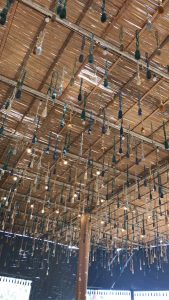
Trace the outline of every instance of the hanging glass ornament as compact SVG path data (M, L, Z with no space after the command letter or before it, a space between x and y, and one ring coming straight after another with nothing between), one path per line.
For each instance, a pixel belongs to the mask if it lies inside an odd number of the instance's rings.
M82 39L81 52L79 56L79 63L83 63L84 59L84 55L85 41L86 37L85 39L85 35L83 35Z
M59 97L62 96L63 90L64 79L65 73L65 68L63 67L61 79L61 81L58 94Z
M119 106L118 119L122 119L123 115L122 109L123 101L122 97L122 93L120 91L119 96Z
M156 46L156 53L158 56L161 55L161 51L160 42L159 33L157 29L155 32Z
M4 128L7 117L7 115L6 113L4 118L3 116L2 126L1 124L0 130L0 134L1 136L4 132Z
M136 144L135 151L135 161L136 165L139 165L138 150L138 146Z
M122 136L120 134L120 140L119 153L121 156L123 154L122 145Z
M94 48L94 35L92 32L91 37L90 46L89 53L88 62L91 64L95 63L94 62L94 54L93 56Z
M166 150L169 149L169 146L167 138L166 130L165 126L165 122L163 120L163 129L165 141L164 140L164 145Z
M54 103L57 97L57 91L58 77L58 73L57 71L55 83L52 93L52 100L54 100Z
M80 87L78 97L78 101L81 102L83 98L83 94L82 90L83 84L83 78L81 78Z
M136 45L135 58L136 60L140 60L141 57L140 48L139 33L138 29L137 31L136 29Z
M159 0L158 3L158 13L160 14L164 13L163 0Z
M67 106L65 103L64 105L62 118L60 122L60 128L64 128L65 124L65 120L67 111Z
M37 39L37 40L33 53L39 56L42 54L42 47L45 35L45 30L41 31Z
M101 13L101 22L104 23L107 21L107 17L105 4L105 0L102 0Z
M17 83L16 88L15 98L18 100L21 98L22 93L22 89L24 81L26 74L26 70L23 70L21 74L21 77Z
M50 150L51 138L52 133L50 131L48 138L48 145L47 146L44 150L45 155L46 154L49 154Z
M67 155L68 151L69 153L69 149L71 142L70 143L71 136L71 131L70 131L66 134L65 139L65 141L63 149L63 155Z
M120 47L120 51L122 51L123 53L124 49L124 30L122 24L120 27L119 37Z
M56 9L55 7L56 14L60 16L62 9L62 4L63 0L58 0L57 2Z
M67 0L63 0L62 2L63 2L62 8L59 14L60 18L62 19L66 19L67 11Z
M5 25L7 18L8 13L12 4L13 4L13 0L7 0L7 2L4 8L1 10L0 15L0 25L3 25L1 26Z
M153 30L152 17L148 12L147 17L147 19L146 28L148 32L151 32Z
M104 87L107 88L108 88L109 83L108 82L108 63L106 60L105 66L105 70L104 83Z
M138 98L138 115L141 116L142 116L142 112L141 103L141 97L139 93Z
M86 117L86 111L87 97L87 93L84 93L84 95L83 108L81 114L81 118L83 125L85 125Z
M149 61L148 53L145 54L145 55L147 67L146 68L146 76L147 80L150 80L151 78L150 62Z

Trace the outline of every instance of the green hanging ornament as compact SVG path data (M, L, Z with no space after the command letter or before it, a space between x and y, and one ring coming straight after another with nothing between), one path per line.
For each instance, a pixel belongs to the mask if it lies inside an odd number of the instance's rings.
M7 2L4 8L1 10L0 15L0 25L4 26L6 22L8 13L10 9L10 8L14 1L12 0L7 0Z
M101 14L101 22L104 23L107 21L107 17L105 4L105 0L102 0Z
M147 64L146 71L146 76L147 80L150 80L151 78L150 62L149 61L148 53L145 54L146 60L146 66Z
M139 33L138 29L137 31L136 29L136 45L135 58L136 60L140 60L141 57L140 48Z
M56 10L56 14L60 16L62 9L62 3L63 1L62 0L58 0L57 3L56 9L54 10Z
M105 70L104 83L104 87L107 88L108 88L108 84L109 86L108 81L108 63L106 60L105 66Z
M78 101L81 102L83 97L82 86L83 88L83 78L81 78L80 87L78 97Z
M94 48L94 35L92 32L91 37L90 46L89 53L88 62L91 64L95 63L94 62L94 54L93 56Z
M66 19L67 11L67 0L64 0L64 2L63 6L59 15L61 19Z

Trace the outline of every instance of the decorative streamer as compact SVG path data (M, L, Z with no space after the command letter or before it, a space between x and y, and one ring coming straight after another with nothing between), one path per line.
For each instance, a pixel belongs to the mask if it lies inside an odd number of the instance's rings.
M105 70L104 83L104 87L107 88L108 88L109 83L108 82L108 63L106 60L105 65Z
M145 55L147 67L146 70L146 76L147 80L150 80L151 79L151 75L150 64L148 54L147 52Z
M0 15L0 25L3 25L1 26L5 25L7 18L8 13L10 9L10 8L14 1L12 0L7 0L5 7L1 10Z
M105 4L105 0L102 0L101 13L101 22L104 23L107 21L107 17Z
M164 145L166 150L169 149L169 144L168 143L166 131L165 123L163 120L163 127L164 137L165 141L164 139Z
M83 90L82 92L83 84L83 78L81 78L80 85L80 87L78 97L78 101L81 102L83 98Z
M119 37L120 45L120 51L122 51L123 53L124 49L124 29L122 25L120 27Z
M135 58L136 60L140 60L141 57L140 48L139 33L138 29L137 31L136 29L136 45Z
M83 63L84 59L84 53L85 43L85 39L86 39L84 35L83 34L82 40L81 51L79 57L79 63Z
M95 63L94 62L94 54L93 56L94 48L94 35L92 32L91 37L90 46L89 53L88 62L91 64Z
M18 82L17 81L16 90L15 97L18 101L21 97L22 93L22 89L24 81L26 74L26 70L23 70L21 74L21 76Z

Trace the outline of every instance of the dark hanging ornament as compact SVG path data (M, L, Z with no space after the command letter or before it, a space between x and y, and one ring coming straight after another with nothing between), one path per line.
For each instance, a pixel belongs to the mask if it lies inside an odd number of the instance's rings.
M49 154L50 150L51 138L51 133L50 131L48 138L48 144L46 148L44 149L44 153L47 154Z
M124 132L123 127L123 121L121 121L120 130L120 135L123 137Z
M103 109L103 121L102 130L102 134L106 134L107 130L106 121L106 116L105 109Z
M104 83L104 87L107 88L108 88L108 84L109 86L108 81L108 63L106 60L105 66L105 70Z
M138 150L138 146L136 144L135 151L135 161L136 165L139 165Z
M116 154L116 139L114 135L114 146L113 147L114 151L113 152L112 163L115 164L117 163Z
M93 113L91 111L89 121L89 125L88 134L91 134L93 129L94 121Z
M169 149L169 145L167 139L166 128L165 127L165 123L163 120L163 129L165 141L164 139L164 145L166 150Z
M139 34L139 32L137 29L136 31L136 45L135 58L136 60L140 60L141 56L140 49Z
M59 15L61 19L66 19L67 11L67 0L64 0L64 3L61 10Z
M67 111L67 106L65 103L64 105L62 118L60 122L60 128L64 128L65 124L65 119Z
M120 91L119 96L119 106L118 119L122 119L123 115L122 108L123 102L121 101L123 101L122 97L122 93Z
M141 103L141 98L139 94L138 96L138 115L141 116L142 116L142 112Z
M147 67L146 68L146 76L147 80L150 80L151 79L151 75L150 64L149 60L148 53L145 54Z
M65 141L63 150L63 154L66 155L67 155L67 154L69 151L70 146L71 142L70 141L71 135L71 131L70 131L66 134Z
M1 26L5 25L7 18L8 13L12 4L13 4L13 0L7 0L7 2L4 8L1 10L0 15L0 25L3 25Z
M82 108L81 117L82 123L86 124L85 123L86 119L86 109L87 99L87 95L85 92L84 94L83 109Z
M40 117L38 117L38 120L35 131L33 135L32 142L32 144L36 144L38 142L37 133L40 121Z
M120 134L120 141L119 154L122 155L123 154L122 145L122 136Z
M56 11L57 15L61 16L60 15L62 10L62 0L58 0L57 2Z
M129 181L129 168L127 163L127 170L126 171L127 177L126 184L128 188L130 184Z
M78 97L78 101L81 102L83 98L83 94L82 90L83 84L83 78L81 78L80 87Z
M140 184L139 179L137 179L137 183L138 191L138 199L140 200L141 199L140 188Z
M93 56L94 48L94 34L92 34L91 37L90 46L89 53L88 62L91 64L95 63L94 62L94 54Z
M142 223L143 221L142 225L143 223L142 228L142 235L145 236L146 235L145 228L144 213L143 215L143 219Z
M107 21L107 17L105 4L105 0L102 0L101 14L101 22L104 23Z
M163 0L159 0L158 3L158 12L159 14L163 14L164 13Z
M130 137L128 132L127 137L127 145L126 158L129 159L130 157Z
M124 49L124 33L123 26L120 26L119 38L120 46L120 51L122 51L123 53Z
M24 70L21 75L21 77L19 81L17 82L16 89L15 97L18 101L21 97L22 93L22 88L24 80L26 75L26 71Z
M1 136L4 132L4 128L7 116L7 115L6 113L4 118L3 116L2 126L1 124L0 130L0 134Z
M147 187L147 183L146 174L146 167L144 165L144 186Z
M85 36L83 36L82 39L81 52L79 56L79 63L83 63L84 59L84 55L85 41Z

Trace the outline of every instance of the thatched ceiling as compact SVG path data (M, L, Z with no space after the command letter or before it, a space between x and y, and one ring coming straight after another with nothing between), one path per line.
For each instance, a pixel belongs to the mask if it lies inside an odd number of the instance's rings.
M93 234L93 243L106 245L115 240L121 246L127 240L131 244L140 244L155 241L157 236L166 241L168 237L168 152L167 148L168 130L168 111L169 75L168 70L169 58L168 51L169 1L163 1L164 13L159 13L159 1L155 0L106 1L106 11L108 19L105 23L100 22L101 1L84 0L78 1L67 0L67 17L62 20L55 13L56 2L46 0L34 2L23 0L12 3L5 25L0 27L0 90L1 124L5 128L1 134L0 152L1 176L0 184L1 204L1 226L3 230L30 234L63 242L78 243L79 215L87 209L91 214ZM136 29L139 33L141 59L136 61L134 55L136 47ZM26 71L20 100L15 97L18 84L22 79L24 71ZM53 75L52 93L56 83L57 98L53 100L47 96ZM93 33L94 63L88 63L89 50L91 46L91 33ZM83 35L86 36L83 62L79 62ZM119 107L119 93L122 98L122 119L118 119ZM38 43L42 44L42 55L34 54ZM151 79L147 79L146 71L151 71ZM82 120L82 111L86 113L86 121ZM0 8L4 7L6 1L0 1ZM108 87L104 86L104 79L108 79ZM78 101L79 89L83 101ZM138 115L138 107L141 107L142 115ZM104 239L106 232L112 236ZM130 157L126 159L126 152L130 152ZM166 130L166 142L164 134L164 126ZM73 230L74 234L65 234ZM121 146L123 153L119 154ZM53 159L54 152L57 160ZM147 62L145 52L148 56Z

